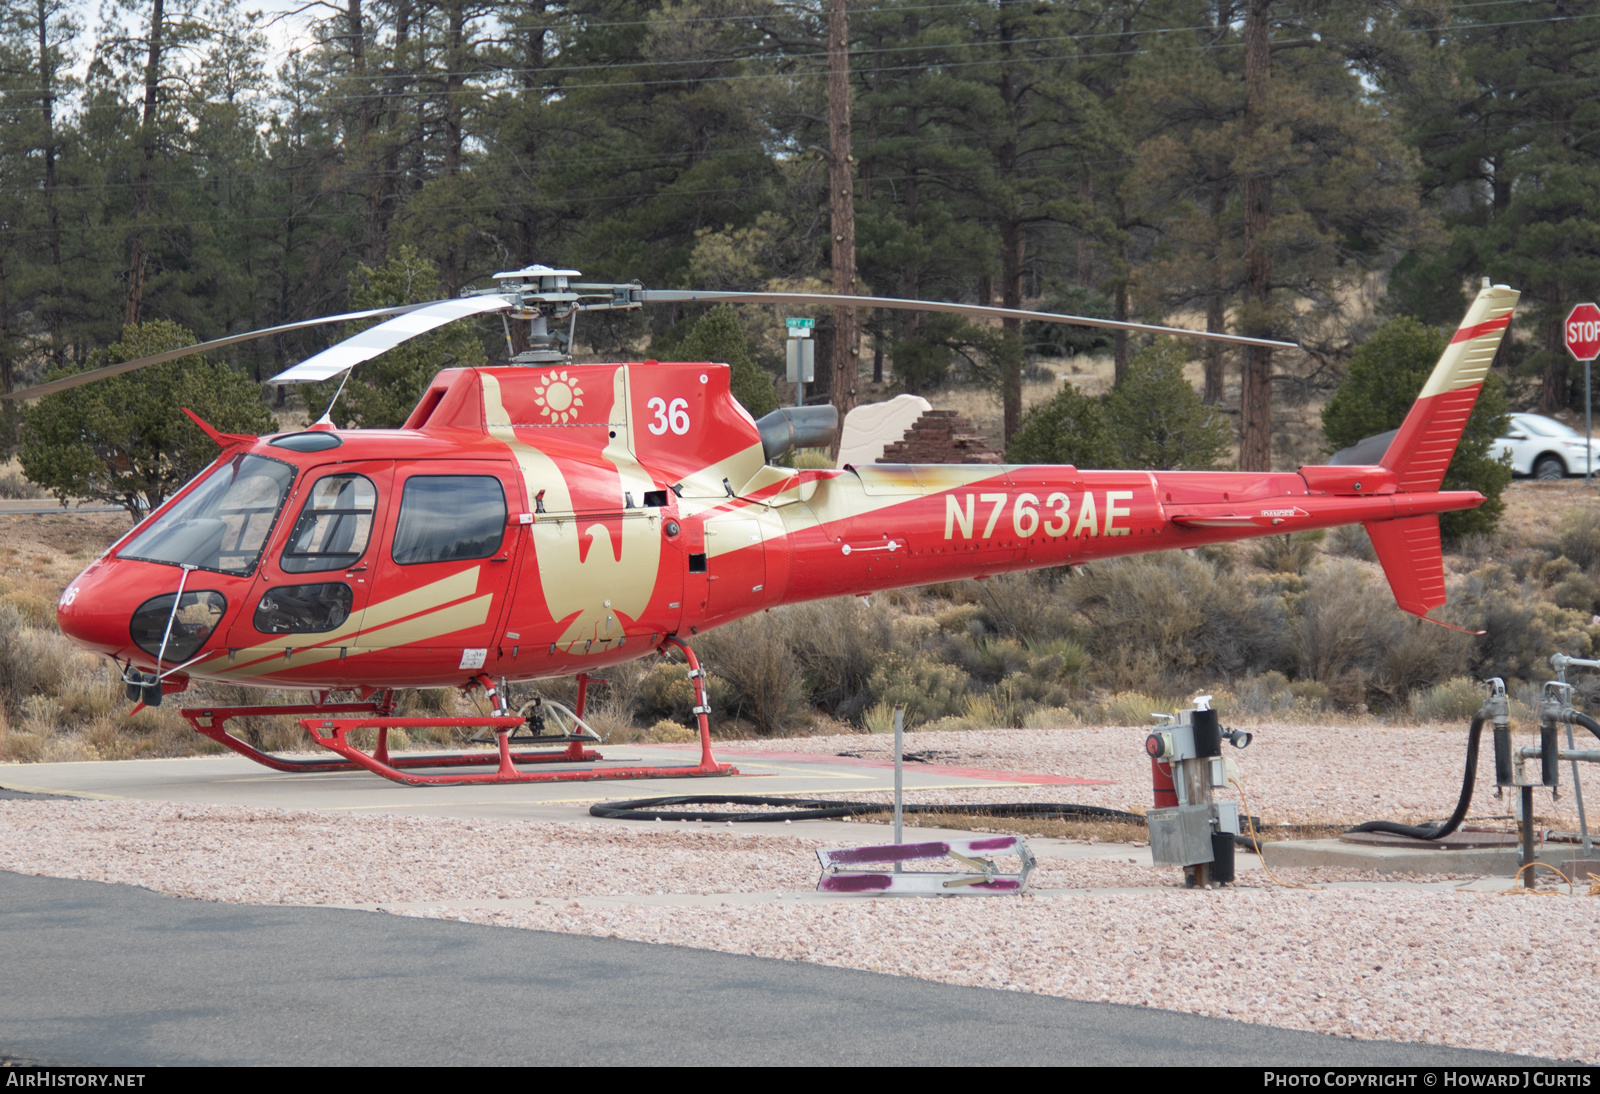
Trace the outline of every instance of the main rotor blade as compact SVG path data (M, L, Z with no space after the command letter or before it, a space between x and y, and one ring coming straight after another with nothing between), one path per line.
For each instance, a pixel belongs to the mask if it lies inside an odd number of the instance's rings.
M1301 348L1294 343L1258 338L1096 318L977 305L889 298L826 294L750 292L715 292L688 290L637 290L631 295L642 303L694 302L791 303L830 307L844 306L901 310L943 312L982 318L1008 318L1087 326L1107 329L1154 333L1246 345L1293 349Z
M160 363L247 341L319 325L401 314L427 307L426 303L360 311L299 321L222 338L129 361L117 363L3 395L6 400L33 399Z
M456 320L477 314L506 310L516 305L514 300L504 296L489 294L432 302L368 329L331 347L272 378L269 383L315 382L328 379L388 350L411 338Z

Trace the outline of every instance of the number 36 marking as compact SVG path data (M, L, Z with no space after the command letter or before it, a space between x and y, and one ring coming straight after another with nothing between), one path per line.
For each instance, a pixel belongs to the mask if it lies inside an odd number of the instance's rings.
M686 434L690 427L690 420L687 410L687 400L680 398L673 399L669 405L663 398L655 397L647 401L647 407L655 412L656 421L648 426L650 432L658 436L663 435L670 429L673 434L680 436Z

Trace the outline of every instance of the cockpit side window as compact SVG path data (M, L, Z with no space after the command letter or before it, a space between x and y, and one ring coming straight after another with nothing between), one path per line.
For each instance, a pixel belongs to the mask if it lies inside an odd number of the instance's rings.
M302 509L280 559L281 568L289 574L347 569L362 557L370 537L377 495L373 482L359 474L327 475L315 483Z
M118 557L175 565L188 565L204 570L243 575L252 573L296 472L286 463L252 454L241 454L210 470L199 484L118 552Z

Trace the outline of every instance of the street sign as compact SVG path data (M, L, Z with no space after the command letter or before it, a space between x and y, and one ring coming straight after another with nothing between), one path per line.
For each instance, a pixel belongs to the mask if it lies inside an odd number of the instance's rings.
M789 339L810 338L816 321L810 318L786 318L785 323Z
M1600 356L1600 308L1593 303L1583 303L1574 307L1568 317L1564 326L1564 341L1567 348L1578 361L1592 361Z
M1592 481L1593 472L1592 427L1593 410L1591 364L1600 354L1600 308L1591 302L1579 304L1572 309L1564 325L1564 339L1566 347L1576 359L1585 363L1585 428L1586 446L1584 463L1586 484Z
M787 342L786 350L787 378L790 382L806 383L815 381L815 343L809 340L801 341L792 339Z

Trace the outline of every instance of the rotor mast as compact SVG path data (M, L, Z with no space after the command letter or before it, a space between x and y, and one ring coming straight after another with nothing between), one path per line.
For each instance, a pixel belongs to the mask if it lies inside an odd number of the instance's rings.
M632 294L643 287L640 283L583 283L571 281L581 272L535 264L518 270L495 273L496 287L480 289L470 287L462 291L462 297L494 295L508 298L513 303L502 315L506 328L506 341L509 364L519 365L571 364L577 314L588 311L634 310L643 306ZM510 325L512 321L528 322L526 349L516 351Z

